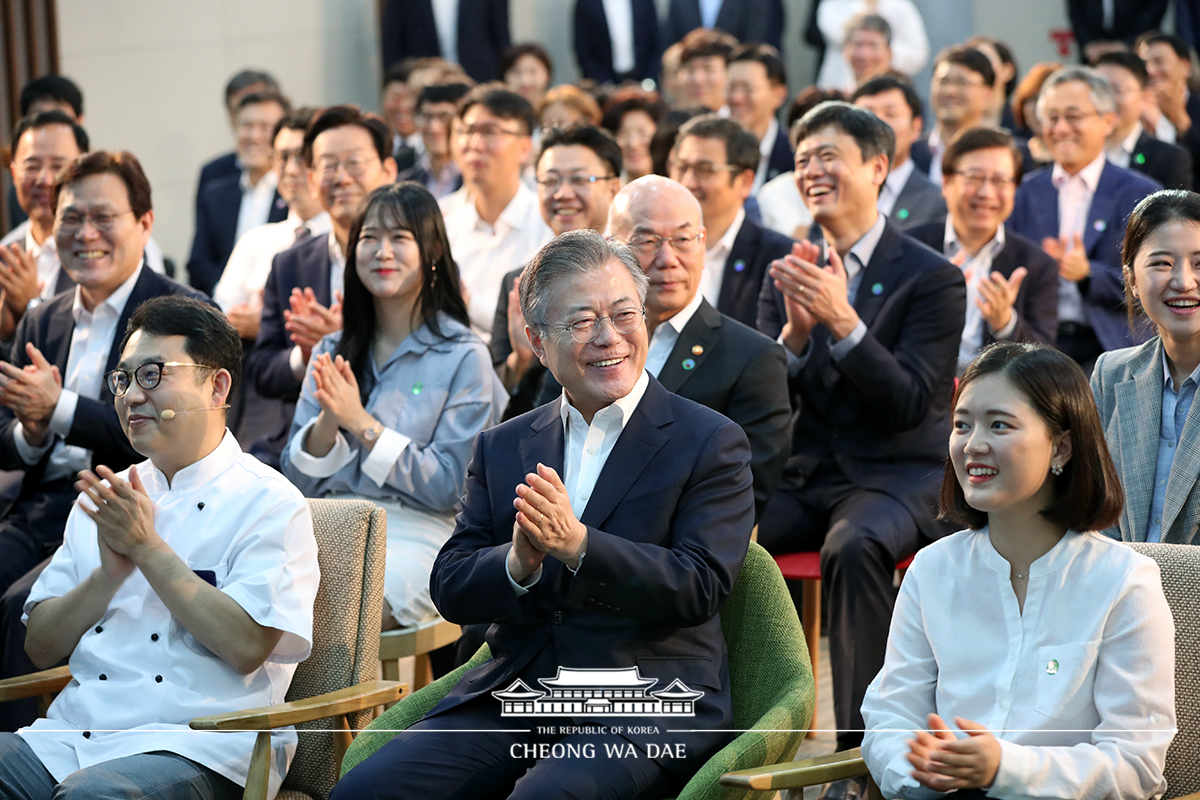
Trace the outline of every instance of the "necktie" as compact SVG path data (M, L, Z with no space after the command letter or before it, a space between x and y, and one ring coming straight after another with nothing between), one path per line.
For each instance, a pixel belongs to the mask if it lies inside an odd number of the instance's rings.
M301 224L296 229L295 236L293 244L297 244L306 240L311 237L311 231L307 228L306 224Z

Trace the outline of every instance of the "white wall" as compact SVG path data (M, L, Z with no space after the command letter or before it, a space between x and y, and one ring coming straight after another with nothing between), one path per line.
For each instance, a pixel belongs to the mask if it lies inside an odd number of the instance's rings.
M78 81L86 97L87 127L96 148L128 148L142 160L152 183L157 216L155 234L167 254L183 265L190 245L195 181L202 162L231 148L232 138L223 110L223 86L229 75L250 66L273 71L295 103L319 105L348 100L373 108L377 105L379 65L375 0L206 0L200 3L148 3L137 0L58 0L63 72ZM979 30L1012 42L1022 68L1055 55L1047 30L1067 27L1061 0L915 0L930 16L935 52L955 30ZM514 41L540 40L556 59L556 78L564 82L578 77L571 42L571 0L510 0ZM786 0L785 56L794 91L808 84L815 73L815 56L800 40L810 0ZM668 0L657 0L664 10Z

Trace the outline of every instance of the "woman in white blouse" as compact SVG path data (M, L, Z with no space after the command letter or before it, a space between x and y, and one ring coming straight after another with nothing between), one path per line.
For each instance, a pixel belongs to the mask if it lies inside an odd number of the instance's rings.
M1094 531L1112 525L1124 501L1083 371L1067 356L1042 345L999 343L987 349L968 367L955 396L953 429L941 500L942 514L969 527L920 550L904 580L891 625L884 667L869 687L862 708L867 730L861 751L873 776L886 797L933 798L940 792L964 790L994 798L1151 798L1164 791L1163 759L1174 734L1174 627L1155 562Z
M475 437L499 420L508 397L492 367L487 347L470 329L465 306L437 201L421 184L407 182L378 188L365 199L362 213L351 228L346 262L342 331L327 336L314 348L281 465L283 473L309 497L362 497L386 508L388 536L384 592L384 629L416 624L437 614L429 595L429 574L440 547L451 534Z
M825 55L818 75L817 86L823 89L855 90L855 83L852 71L843 53L847 23L858 14L873 14L883 17L891 27L891 68L911 77L923 68L929 57L929 43L922 17L912 0L821 0L817 12L817 23L826 43Z

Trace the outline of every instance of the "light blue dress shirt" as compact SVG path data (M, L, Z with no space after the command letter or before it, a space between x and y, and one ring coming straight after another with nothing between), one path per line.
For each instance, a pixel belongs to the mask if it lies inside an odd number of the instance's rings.
M1162 518L1168 481L1180 434L1183 429L1196 392L1200 367L1193 371L1177 390L1173 387L1165 351L1162 356L1164 377L1162 395L1160 433L1157 454L1156 466L1146 538L1146 542L1160 542Z

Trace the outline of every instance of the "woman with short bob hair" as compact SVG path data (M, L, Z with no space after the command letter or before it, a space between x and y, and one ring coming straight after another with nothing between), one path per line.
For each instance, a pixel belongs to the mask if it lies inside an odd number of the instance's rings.
M999 343L988 348L968 367L955 394L953 425L941 501L943 516L969 527L919 551L905 577L893 614L884 665L867 691L862 710L867 730L861 752L886 797L925 798L936 792L962 791L964 797L1057 797L1150 798L1165 790L1164 759L1174 733L1174 627L1156 562L1094 531L1112 525L1122 507L1122 495L1083 370L1065 354L1044 345Z
M1135 207L1128 222L1122 250L1126 302L1131 330L1151 324L1158 334L1141 345L1103 353L1096 362L1091 381L1105 436L1112 452L1127 500L1117 525L1105 533L1121 540L1200 544L1200 493L1196 487L1200 466L1200 417L1190 413L1200 375L1200 195L1182 190L1162 190L1148 196Z
M385 569L383 629L413 625L437 616L429 591L429 577L436 554L452 532L476 435L499 420L508 396L492 368L487 346L470 330L465 305L437 200L419 183L406 182L380 187L367 196L349 232L343 307L343 330L326 336L313 350L282 462L282 471L307 497L357 497L371 500L387 510L387 549Z

